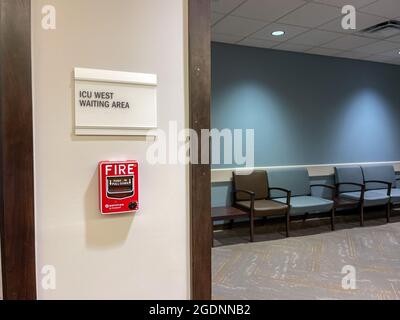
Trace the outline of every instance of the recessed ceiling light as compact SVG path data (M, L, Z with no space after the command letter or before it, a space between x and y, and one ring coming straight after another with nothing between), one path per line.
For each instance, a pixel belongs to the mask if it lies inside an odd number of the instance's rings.
M277 37L282 36L286 33L285 32L280 30L278 31L276 31L272 32L272 35Z

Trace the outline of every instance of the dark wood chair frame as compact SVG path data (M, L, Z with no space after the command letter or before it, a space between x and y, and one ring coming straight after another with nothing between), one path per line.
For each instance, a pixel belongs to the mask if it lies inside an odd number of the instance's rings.
M400 208L400 203L395 203L397 204L391 203L391 213L393 213L393 210L396 209ZM398 178L396 178L396 182L399 181L400 181L400 177Z
M391 182L376 180L367 180L369 181L364 181L364 184L367 191L367 184L372 183L383 184L387 186L387 195L389 198L389 200L386 206L386 213L387 223L391 222L390 221L391 212L392 210L391 197L392 184L393 185Z
M235 189L233 192L234 198L234 202L233 206L242 210L246 210L236 205L237 199L237 193L245 193L249 195L250 197L251 204L249 212L250 216L249 218L250 220L250 242L254 242L254 205L256 200L255 199L255 193L252 191L247 190ZM285 193L286 193L286 204L288 208L286 212L286 237L290 237L290 207L291 191L281 188L268 188L269 192L273 191L274 190L281 191ZM273 200L268 197L266 197L265 200Z
M360 213L360 226L364 226L365 193L367 190L367 184L371 183L375 183L387 185L388 189L387 190L387 194L390 198L391 196L392 183L384 181L376 180L369 180L364 182L364 184L345 182L347 183L337 183L336 186L337 190L335 198L337 202L336 208L349 208L357 204L359 205ZM349 200L343 201L340 197L340 185L351 185L360 187L361 191L360 198L358 201L353 200ZM392 209L391 199L386 206L386 212L387 222L390 223L390 216Z
M345 209L358 208L360 212L360 225L364 227L364 214L366 185L369 183L373 183L384 184L388 186L388 191L387 195L391 198L392 183L378 180L369 180L362 184L349 182L337 183L334 185L320 184L310 185L311 189L318 187L330 189L333 195L332 198L334 205L331 211L331 230L335 231L335 217L337 209ZM250 234L251 242L254 242L254 213L255 193L251 191L237 189L233 191L234 197L234 205L232 206L239 208L236 205L236 194L240 192L250 195L251 207L249 211L250 217ZM360 187L360 200L355 200L340 198L340 186L350 185ZM291 191L286 189L273 187L268 189L270 192L275 190L285 192L287 199L286 204L289 208L286 214L286 236L290 237L290 217L291 195ZM393 205L390 200L386 206L387 220L388 224L390 221L390 214L394 208L400 208L400 204ZM400 177L395 180L400 181ZM264 198L267 200L272 200L269 198ZM241 208L239 209L243 210L245 209Z
M332 192L332 199L330 200L334 201L334 199L336 192L336 187L332 185L322 184L315 184L310 186L311 188L312 189L316 187L326 188L331 190ZM334 231L335 229L335 218L336 210L335 201L332 210L330 211L331 215L331 230Z
M365 193L366 189L364 184L355 183L349 182L346 182L342 183L337 183L335 184L336 190L335 199L334 197L335 205L336 209L347 209L358 208L360 212L360 225L363 226L364 224L364 201ZM360 199L358 200L346 199L340 198L340 187L343 186L347 186L345 185L351 186L349 185L360 187Z

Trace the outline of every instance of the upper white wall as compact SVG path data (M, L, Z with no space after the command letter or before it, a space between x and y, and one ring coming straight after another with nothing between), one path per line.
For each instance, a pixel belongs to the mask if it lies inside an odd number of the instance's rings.
M182 165L168 165L152 166L145 162L146 150L151 144L140 138L124 137L76 137L73 133L73 67L82 67L157 74L159 80L158 95L160 127L167 131L169 120L177 120L179 128L185 128L185 43L186 13L183 0L33 0L32 14L35 147L36 215L38 292L39 299L189 299L189 250L187 198L187 167ZM129 159L140 160L140 187L141 209L140 214L105 217L98 215L97 165L100 160ZM41 7L48 4L55 5L57 12L57 30L47 32L41 28ZM44 265L54 265L57 273L57 289L48 291L43 290L41 270Z

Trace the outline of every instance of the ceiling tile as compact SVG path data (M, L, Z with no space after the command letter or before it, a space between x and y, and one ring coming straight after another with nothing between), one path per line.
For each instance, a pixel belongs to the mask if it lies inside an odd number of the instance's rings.
M216 42L231 43L236 43L242 39L242 37L240 36L236 36L228 34L226 34L212 33L212 41Z
M367 5L372 3L376 1L377 0L314 0L314 2L316 2L331 5L336 6L341 8L346 5L352 5L356 8L359 8Z
M286 14L307 3L302 0L269 0L267 1L263 0L249 0L232 12L232 15L244 17L253 19L257 19L265 21L274 21L280 18Z
M361 11L364 12L377 15L384 17L391 18L395 18L399 16L400 12L400 1L398 0L378 0L378 1L371 4L367 6L362 8Z
M400 43L400 35L398 36L392 37L386 40L393 42Z
M279 44L280 45L274 47L274 49L279 50L292 51L299 52L303 52L312 48L312 46L299 45L286 42L285 43Z
M400 65L400 58L395 58L397 59L390 60L388 61L392 64L395 64Z
M341 34L324 31L318 30L311 30L296 37L289 40L288 41L292 43L298 44L315 46L319 46L326 43L336 39L342 36Z
M240 45L256 47L263 48L270 48L280 43L278 42L267 40L250 38L247 38L237 43Z
M383 22L387 20L386 18L376 16L362 13L358 12L356 18L356 30L346 30L342 28L342 17L340 17L328 23L318 27L318 29L345 33L352 33L360 31L366 28L377 24Z
M363 60L365 60L377 62L387 62L391 60L392 60L394 59L386 56L380 55L373 55L369 57Z
M334 56L342 51L340 50L330 49L318 47L305 51L307 52L306 53L322 55L330 56Z
M214 24L224 16L224 14L216 13L217 12L212 12L211 18L211 22L212 26Z
M350 51L345 51L335 55L338 57L348 58L353 59L363 59L371 55L367 53L358 52Z
M390 57L394 59L396 58L400 58L400 45L395 49L390 50L380 53L380 54L384 56Z
M366 36L371 37L382 40L386 40L390 41L389 39L398 35L400 35L400 30L396 28L388 28L381 30L371 33L364 33Z
M279 20L280 23L284 23L307 27L316 27L329 21L340 16L342 11L338 8L330 6L314 3L308 3L308 4L296 10Z
M342 50L349 50L375 42L377 41L374 39L362 37L351 35L347 35L345 36L325 44L321 47L328 48Z
M383 52L386 52L391 50L398 49L399 45L395 43L386 41L379 41L374 43L364 46L354 49L353 51L374 54L379 54Z
M218 33L228 34L245 37L257 31L262 28L266 24L264 22L237 17L232 16L228 16L220 21L212 27L213 32Z
M282 42L294 37L295 36L308 30L310 30L306 28L300 27L282 24L276 23L272 23L261 30L252 35L253 38L265 39ZM285 31L285 35L283 36L278 37L272 36L272 31Z
M213 12L222 13L226 14L227 13L228 13L237 7L241 4L247 0L212 0L211 3L211 8Z

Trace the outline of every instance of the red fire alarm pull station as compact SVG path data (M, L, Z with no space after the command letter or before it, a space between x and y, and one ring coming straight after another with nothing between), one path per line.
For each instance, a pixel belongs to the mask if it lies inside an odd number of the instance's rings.
M100 204L100 210L103 215L109 215L114 214L135 212L139 210L138 165L137 161L128 161L116 162L107 161L99 163Z

